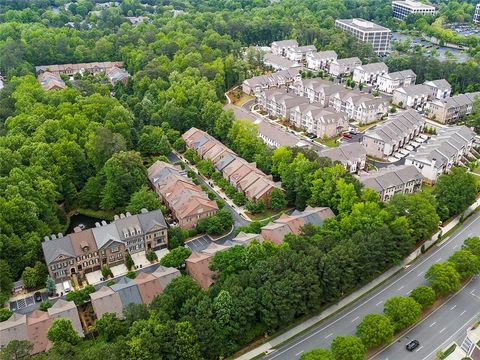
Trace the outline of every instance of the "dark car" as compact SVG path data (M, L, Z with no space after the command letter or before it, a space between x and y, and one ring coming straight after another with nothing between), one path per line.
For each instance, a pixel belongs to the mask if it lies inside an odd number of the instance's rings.
M406 346L406 348L408 351L412 351L417 348L420 344L418 340L414 340L410 341Z
M34 294L34 298L36 302L42 302L43 298L42 300L42 296L40 292L35 292Z

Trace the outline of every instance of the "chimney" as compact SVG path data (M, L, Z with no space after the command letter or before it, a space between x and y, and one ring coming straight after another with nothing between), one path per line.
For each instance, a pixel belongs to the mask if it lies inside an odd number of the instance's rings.
M432 169L435 168L436 164L436 159L434 158L432 158L431 165Z
M120 216L121 219L125 218L125 214L121 213Z
M146 213L148 213L148 210L146 208L142 208L140 212L143 214Z
M120 218L119 215L114 215L114 219L115 221L119 219Z
M63 234L62 233L58 233L57 236L58 238L62 238L63 236Z
M53 235L52 233L51 238L53 240L57 239L57 237L54 233Z
M131 213L130 212L126 212L126 217L132 216L131 215Z
M49 241L50 240L49 236L44 236L44 241Z
M102 226L108 225L106 224L108 223L104 220L101 221Z
M95 222L95 227L100 227L101 226L99 222Z
M80 227L78 226L73 229L74 233L77 233L82 231Z

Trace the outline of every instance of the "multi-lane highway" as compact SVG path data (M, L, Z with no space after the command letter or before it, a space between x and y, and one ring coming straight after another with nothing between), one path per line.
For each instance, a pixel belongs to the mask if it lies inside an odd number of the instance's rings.
M473 215L456 231L439 245L434 247L426 254L422 256L415 262L398 273L383 285L377 288L365 297L350 305L341 311L302 335L293 339L269 354L266 359L284 360L297 359L305 352L315 348L327 348L336 336L354 334L357 326L365 315L372 313L381 313L386 300L397 295L406 296L417 286L425 283L424 274L432 264L444 261L454 252L459 249L466 238L480 235L480 212ZM406 335L409 339L418 338L421 344L417 351L410 353L405 350L405 344L408 339L404 337L398 342L376 355L375 359L383 360L426 359L434 358L440 346L453 339L460 340L465 334L464 330L480 310L480 279L473 279L464 289Z

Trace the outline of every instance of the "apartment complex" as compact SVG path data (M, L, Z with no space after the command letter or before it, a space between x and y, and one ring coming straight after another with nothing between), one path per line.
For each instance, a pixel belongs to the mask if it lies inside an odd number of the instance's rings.
M434 6L422 3L418 1L408 0L402 1L392 1L392 9L393 17L399 19L403 19L411 14L432 15L436 14L436 10Z
M335 136L348 129L349 123L347 115L336 111L332 108L325 108L317 103L306 103L293 107L290 111L290 123L299 128L303 129L309 133L314 134L319 138L330 138Z
M377 81L378 89L383 92L391 94L397 89L401 88L405 88L409 86L414 85L416 81L416 74L411 70L400 71L396 72L383 74L378 76Z
M440 175L449 171L454 166L460 164L464 157L470 153L475 140L475 132L463 125L439 129L437 136L432 136L427 143L419 147L416 151L409 154L406 158L405 163L416 166L422 174L426 182L434 184Z
M327 158L334 162L338 162L342 164L350 173L355 173L359 171L367 169L367 159L366 152L364 148L360 143L356 142L349 143L343 144L338 147L334 148L329 148L319 151L319 156Z
M474 15L473 20L474 23L479 24L480 22L480 3L476 5L475 11Z
M300 66L299 62L295 61L293 61L282 56L271 53L268 53L264 55L264 57L263 62L265 66L270 67L274 70L276 71L287 70L291 68L297 67L301 67Z
M304 63L309 55L316 53L317 50L315 46L311 45L308 45L304 46L293 46L286 49L286 55L285 53L286 58L292 61L300 63Z
M261 235L264 240L272 241L274 243L278 245L282 243L285 236L291 233L299 235L303 226L307 224L313 224L311 225L321 226L327 219L335 217L335 216L331 209L327 207L308 207L303 211L295 210L292 214L288 215L285 214L273 222L266 225L261 228Z
M308 103L308 99L297 95L293 92L288 92L282 89L269 89L260 93L257 97L257 103L263 110L267 112L269 116L288 119L290 117L290 113L291 109L298 105Z
M429 99L431 93L431 89L427 86L423 84L419 84L406 87L402 87L394 90L392 102L402 108L423 109L426 105Z
M356 18L354 19L339 19L335 21L335 25L339 28L349 33L357 38L361 42L371 44L374 51L378 54L386 54L390 52L391 30L382 26L376 24L372 22Z
M271 50L273 54L278 55L285 57L286 55L287 49L293 47L298 47L299 43L295 40L288 39L290 40L286 40L276 41L271 43Z
M256 95L265 90L272 88L281 88L286 87L291 84L301 79L300 73L299 72L300 68L291 68L287 70L284 70L269 74L265 75L258 76L248 79L244 80L242 84L242 91L247 94L252 94Z
M362 140L362 144L366 151L367 155L373 156L379 158L385 158L402 148L423 131L425 123L420 115L415 110L409 110L391 117L385 122L377 125L371 128L366 131Z
M439 99L441 100L450 97L452 88L451 87L447 80L443 79L437 79L439 80L425 81L424 84L428 87L429 91L429 98L432 99Z
M310 145L307 141L299 139L298 137L284 129L274 125L269 122L259 119L253 122L258 126L258 135L269 147L273 148L277 148L282 146L295 147L305 147Z
M116 215L113 222L109 224L105 221L97 222L95 228L83 230L77 227L72 234L64 235L60 234L45 238L42 247L45 260L51 277L57 282L67 280L73 275L83 276L87 273L99 270L104 266L110 267L123 263L126 251L131 254L137 252L163 248L167 247L167 226L161 210L149 211L144 208L140 214L134 215L129 213Z
M209 199L208 195L197 185L193 182L179 166L172 165L162 161L156 161L148 170L148 177L152 187L167 207L171 212L173 217L178 221L179 226L185 229L191 229L195 227L200 220L215 215L218 211L218 206L216 202Z
M227 180L239 191L243 193L247 199L256 202L262 200L267 206L270 194L275 188L281 189L280 185L275 183L272 179L272 177L265 174L257 168L254 163L250 164L245 160L241 158L217 140L207 133L196 128L192 128L186 132L182 136L186 143L187 147L196 151L200 158L207 160L211 160L216 170L222 173L223 177Z
M383 75L388 74L388 68L386 64L382 62L372 63L358 66L354 69L352 78L354 82L372 85L376 85L379 77Z
M306 56L306 60L307 68L315 71L324 70L328 70L332 61L337 60L338 56L336 52L332 50L324 51L314 52Z
M73 301L66 301L62 299L58 299L46 312L36 310L28 315L15 313L8 319L0 323L0 348L5 347L11 340L25 340L33 343L32 354L46 351L50 349L52 345L46 336L49 328L55 319L60 318L67 319L71 321L74 330L82 337L84 336L77 308Z
M414 165L401 165L399 166L393 166L382 168L377 171L363 174L359 176L359 181L367 188L375 190L379 194L381 201L388 201L396 194L407 194L420 191L423 177L419 170Z
M353 57L351 58L337 59L330 62L329 68L328 70L329 74L335 77L347 76L352 74L354 69L358 66L362 65L361 60L357 57Z
M303 79L295 82L293 88L295 93L300 96L307 97L311 103L318 103L324 107L328 107L330 103L330 97L337 93L345 90L346 89L342 86L334 83L330 81L319 78L314 78L310 79Z
M480 92L475 92L473 93L460 94L441 100L436 99L430 102L426 105L430 112L429 112L428 116L437 121L446 124L452 124L472 113L474 103L480 94Z

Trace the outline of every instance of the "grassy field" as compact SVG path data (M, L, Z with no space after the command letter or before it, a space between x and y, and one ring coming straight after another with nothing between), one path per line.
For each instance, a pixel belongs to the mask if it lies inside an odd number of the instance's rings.
M341 137L339 136L336 137L327 139L324 139L318 138L314 140L320 143L329 147L337 147L339 146L339 142L337 140Z

